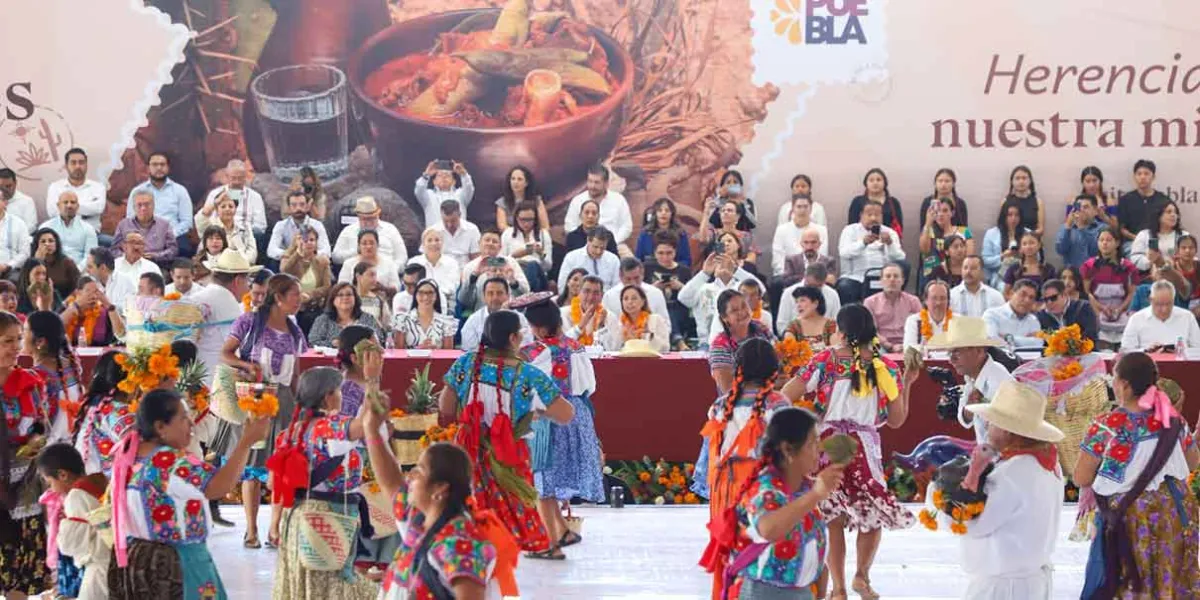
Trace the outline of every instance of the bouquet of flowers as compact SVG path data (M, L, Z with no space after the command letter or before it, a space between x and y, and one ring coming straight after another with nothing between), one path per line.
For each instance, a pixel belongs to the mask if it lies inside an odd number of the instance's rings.
M785 382L796 374L800 369L808 364L814 355L811 345L807 341L785 338L775 344L775 349L779 359L780 367L780 374L779 381Z
M635 504L700 504L701 500L697 495L689 490L695 467L689 463L671 464L664 460L653 462L647 456L640 461L621 461L616 469L605 468L605 473L613 475L629 488Z
M454 442L459 429L457 424L451 424L444 428L435 424L426 430L424 434L419 439L419 444L422 449L439 442Z
M277 386L273 384L242 382L238 382L238 407L248 415L254 418L275 417L279 410L279 401L276 394Z
M919 519L924 526L931 530L937 530L942 522L949 521L949 530L956 535L964 535L967 531L967 523L982 514L987 498L983 491L987 476L994 468L989 464L978 478L974 491L963 486L963 482L967 478L972 458L968 456L961 456L946 463L939 468L927 501L927 507L920 512Z
M1035 336L1044 340L1046 344L1044 351L1044 357L1061 357L1050 370L1055 381L1067 381L1084 373L1084 366L1075 358L1091 353L1094 348L1094 342L1090 339L1082 337L1081 328L1077 323L1050 333L1040 332Z
M159 387L164 380L180 378L179 358L171 352L170 344L165 344L156 349L146 346L130 349L126 353L118 354L115 358L116 363L123 368L126 374L124 379L117 386L118 390L130 396L130 410L135 412L138 400L144 394Z

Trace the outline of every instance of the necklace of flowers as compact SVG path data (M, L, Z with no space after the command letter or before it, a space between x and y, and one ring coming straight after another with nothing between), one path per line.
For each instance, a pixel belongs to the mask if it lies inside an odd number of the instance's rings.
M80 310L77 307L76 317L67 327L67 331L74 331L79 324L79 320L82 316L82 326L86 339L89 344L93 342L95 329L102 312L100 304L96 303L92 307ZM74 295L67 299L67 305L74 303Z
M643 309L635 320L630 319L626 313L622 311L621 322L623 326L632 326L636 336L640 338L645 332L648 319L650 313L644 309Z
M928 309L922 309L920 312L920 331L921 339L927 340L933 337L932 324ZM951 309L947 307L942 325L943 332L948 328L952 315Z
M593 334L581 334L578 341L585 346L592 345L594 331L603 321L606 317L605 309L599 304L594 313L592 327L593 325ZM571 318L574 323L582 329L583 322L583 313L581 305L581 298L577 296L571 300Z
M247 293L243 295L241 300L242 302L243 312L247 313L252 311L251 298L251 294Z

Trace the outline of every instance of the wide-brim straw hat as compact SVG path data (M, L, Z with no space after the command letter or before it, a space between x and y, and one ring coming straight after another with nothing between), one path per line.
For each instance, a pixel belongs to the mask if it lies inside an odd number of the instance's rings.
M1005 381L998 388L994 399L989 403L969 404L965 406L965 410L982 417L988 424L1030 439L1054 443L1061 441L1065 434L1058 428L1044 420L1047 402L1046 397L1031 386L1015 381Z
M957 348L984 347L1000 347L1006 345L1003 341L988 336L986 323L982 318L962 316L955 316L950 319L945 331L932 336L924 346L929 350L947 350Z
M659 358L663 355L653 349L649 341L641 339L626 340L621 350L619 351L618 356L623 357L632 357Z
M354 209L356 214L369 216L379 214L381 209L373 196L363 196L356 200Z
M213 272L236 274L245 274L257 272L264 267L260 266L250 265L246 259L237 251L230 249L225 249L216 258L204 262L204 267Z

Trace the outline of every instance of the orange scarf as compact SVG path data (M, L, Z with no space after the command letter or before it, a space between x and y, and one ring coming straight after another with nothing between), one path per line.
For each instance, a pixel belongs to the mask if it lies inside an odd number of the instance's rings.
M598 305L594 314L592 326L593 334L587 334L581 333L578 340L583 346L591 346L594 342L594 332L606 318L606 313L604 307ZM582 330L583 322L583 314L581 306L581 299L577 296L571 299L570 315L573 323Z
M933 334L932 324L928 309L922 309L920 313L920 331L921 339L928 340L932 338ZM952 312L948 306L942 326L943 332L947 329L952 317Z
M94 337L94 332L99 319L103 312L99 303L97 303L84 311L77 308L76 317L70 322L66 324L66 332L74 332L79 325L80 315L82 315L82 327L88 344L93 343ZM74 295L68 298L66 303L68 306L74 303Z
M623 311L621 317L621 322L623 326L633 326L635 334L635 338L640 338L645 333L648 319L650 313L644 309L635 320L631 320Z

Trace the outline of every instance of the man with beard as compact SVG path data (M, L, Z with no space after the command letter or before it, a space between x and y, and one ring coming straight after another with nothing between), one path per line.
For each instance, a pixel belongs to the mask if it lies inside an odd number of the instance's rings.
M590 199L599 205L599 223L612 233L614 242L618 245L620 256L630 256L633 252L623 245L632 233L632 219L628 202L622 194L609 189L610 171L602 165L598 164L589 167L586 182L586 191L573 197L567 209L563 230L567 232L575 230L580 224L580 216L583 203Z
M311 201L302 190L295 190L288 193L285 203L287 213L291 218L282 219L276 223L273 229L267 251L268 257L276 263L282 259L287 249L291 246L292 240L298 233L311 229L316 231L318 238L317 255L327 257L331 256L331 249L328 236L322 223L310 217ZM268 268L278 271L277 264L268 263Z
M169 224L178 244L178 255L182 257L191 257L196 250L188 235L193 226L193 207L191 198L186 188L169 178L170 164L168 156L162 152L152 152L149 157L147 163L149 179L135 187L130 193L126 210L126 218L133 218L135 214L134 198L140 193L149 193L154 198L154 216L165 219Z
M26 223L30 234L34 232L38 221L36 207L32 198L17 188L17 175L11 168L0 168L0 194L8 199L8 213L19 217Z
M75 193L78 203L78 216L98 233L101 245L110 246L112 242L111 237L100 234L101 219L106 203L106 187L98 182L87 178L88 158L83 149L73 148L66 152L65 162L68 177L51 183L47 190L46 203L47 218L52 219L60 215L57 203L63 192L70 191Z

